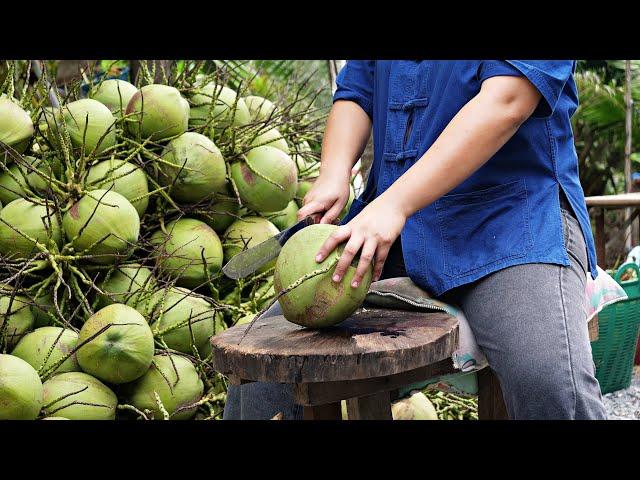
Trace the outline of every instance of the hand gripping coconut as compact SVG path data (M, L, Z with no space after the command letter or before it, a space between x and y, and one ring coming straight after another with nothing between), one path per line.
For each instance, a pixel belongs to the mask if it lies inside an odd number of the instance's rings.
M350 285L356 270L352 263L341 281L337 283L332 281L333 272L344 246L340 246L335 250L321 263L315 262L315 255L325 241L338 227L334 225L324 224L316 224L307 227L294 234L284 245L278 257L274 275L274 285L277 292L287 291L279 299L285 318L291 322L304 326L314 328L328 327L339 323L351 315L363 302L371 283L373 270L371 265L357 288L352 288Z

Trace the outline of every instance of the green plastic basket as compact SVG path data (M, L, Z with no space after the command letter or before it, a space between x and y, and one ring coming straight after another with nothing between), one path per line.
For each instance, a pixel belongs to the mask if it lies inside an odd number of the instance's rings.
M633 372L634 358L640 327L640 270L635 263L626 263L619 268L614 277L628 295L628 299L615 303L604 308L598 315L599 331L598 341L592 342L592 352L596 370L596 376L603 394L630 387ZM629 281L621 281L620 277L628 269L635 269L636 279Z

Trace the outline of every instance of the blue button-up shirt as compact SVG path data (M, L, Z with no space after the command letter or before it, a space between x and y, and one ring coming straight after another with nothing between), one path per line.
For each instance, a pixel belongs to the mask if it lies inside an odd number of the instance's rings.
M334 101L347 100L356 102L373 120L374 162L365 192L354 204L344 223L354 217L372 196L383 192L427 151L458 111L478 93L484 80L497 75L524 76L540 91L542 98L534 113L493 157L470 177L446 195L409 218L401 234L402 247L408 275L418 284L437 296L452 288L475 281L493 272L513 265L529 263L570 264L564 242L560 206L560 189L564 192L580 223L588 250L589 268L593 277L597 275L595 249L583 192L579 180L577 159L570 120L579 103L574 78L575 61L499 60L472 60L468 61L348 61L338 76Z

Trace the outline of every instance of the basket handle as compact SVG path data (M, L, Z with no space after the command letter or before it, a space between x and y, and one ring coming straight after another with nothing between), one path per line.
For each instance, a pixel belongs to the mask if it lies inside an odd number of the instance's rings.
M619 267L615 274L614 278L618 283L622 283L629 285L636 284L640 282L640 269L638 265L634 262L627 262ZM636 274L636 280L625 281L623 282L619 279L622 275L627 269L633 269Z

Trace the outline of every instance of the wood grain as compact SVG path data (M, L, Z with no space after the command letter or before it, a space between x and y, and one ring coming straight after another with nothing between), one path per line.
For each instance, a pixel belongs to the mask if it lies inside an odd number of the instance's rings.
M233 327L213 337L211 341L213 349L213 366L218 372L248 380L282 383L306 383L354 380L391 375L426 366L449 358L458 345L458 321L446 313L434 313L390 310L386 309L361 309L337 326L321 330L305 328L291 323L281 316L259 319L239 345L240 340L248 324Z

